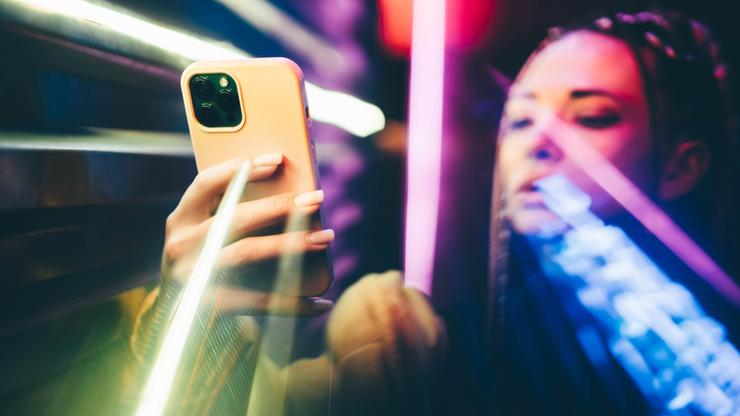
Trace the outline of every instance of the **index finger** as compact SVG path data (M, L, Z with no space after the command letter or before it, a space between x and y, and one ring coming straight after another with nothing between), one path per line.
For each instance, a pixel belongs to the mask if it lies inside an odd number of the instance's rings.
M176 210L178 216L192 222L201 222L210 217L217 206L221 196L225 191L233 177L243 164L250 164L249 181L262 179L273 174L278 166L282 163L283 156L279 153L257 156L252 163L244 158L235 158L209 167L200 172L185 192Z

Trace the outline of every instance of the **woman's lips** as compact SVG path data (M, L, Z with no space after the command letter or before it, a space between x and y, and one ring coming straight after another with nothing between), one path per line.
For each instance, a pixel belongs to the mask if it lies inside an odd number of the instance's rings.
M514 202L518 205L524 208L545 208L544 200L542 195L535 184L537 180L541 179L541 177L536 177L522 183L517 189L514 195Z
M515 198L520 206L527 208L545 208L544 200L540 192L533 190L523 190L515 193Z

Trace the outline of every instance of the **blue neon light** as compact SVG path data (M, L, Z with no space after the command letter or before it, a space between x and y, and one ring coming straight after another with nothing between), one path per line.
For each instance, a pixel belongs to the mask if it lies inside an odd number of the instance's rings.
M536 183L548 208L558 215L559 221L545 225L540 235L533 239L543 254L540 259L548 276L563 282L575 292L578 300L595 319L601 331L606 334L609 351L630 376L657 414L670 415L740 415L740 353L727 339L725 328L717 321L706 315L692 294L683 286L669 279L620 228L606 224L589 211L591 199L562 176L555 174ZM593 332L584 334L578 338L586 351L593 338Z

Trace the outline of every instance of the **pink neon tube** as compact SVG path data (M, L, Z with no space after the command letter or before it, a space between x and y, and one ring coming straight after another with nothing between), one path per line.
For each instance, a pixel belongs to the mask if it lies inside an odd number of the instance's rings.
M405 246L405 281L407 286L414 287L431 296L439 200L443 112L444 53L445 47L445 0L414 0L411 53L409 104Z

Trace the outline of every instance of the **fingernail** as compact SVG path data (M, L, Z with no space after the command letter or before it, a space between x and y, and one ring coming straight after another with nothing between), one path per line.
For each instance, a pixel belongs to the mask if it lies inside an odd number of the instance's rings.
M315 245L326 244L330 243L334 239L335 235L334 231L331 229L327 229L315 232L308 235L307 238L308 242Z
M319 310L325 311L331 309L333 306L333 302L330 301L325 299L317 298L312 298L311 300L313 305Z
M273 166L281 164L283 160L283 153L269 153L267 154L259 155L254 158L253 163L257 166Z
M314 191L308 192L297 195L294 199L295 206L301 206L305 207L320 204L324 199L324 195L323 190L318 190Z

